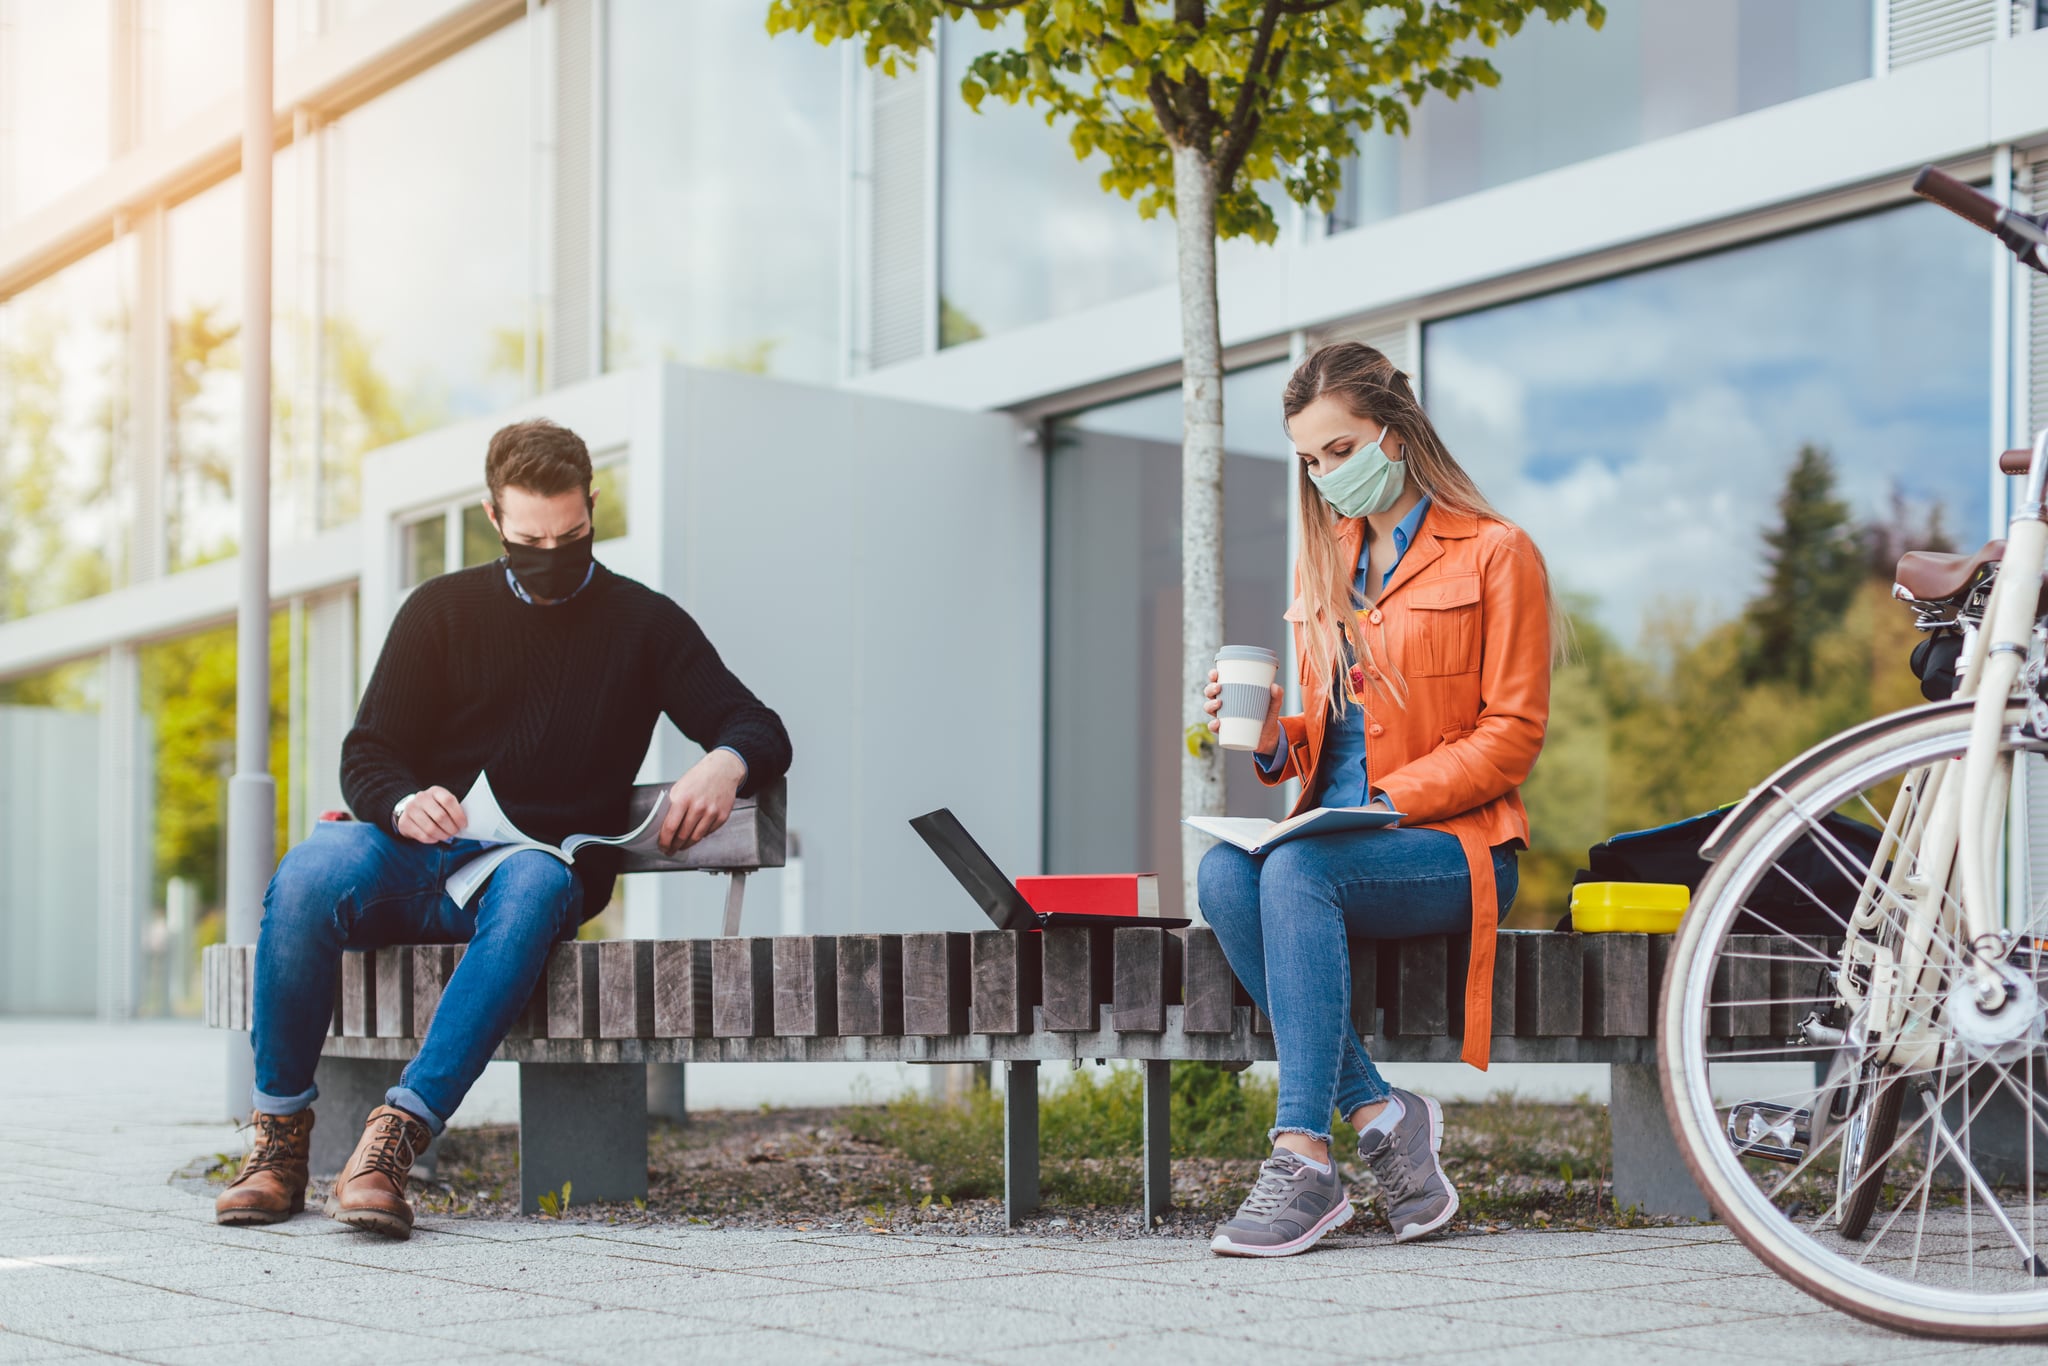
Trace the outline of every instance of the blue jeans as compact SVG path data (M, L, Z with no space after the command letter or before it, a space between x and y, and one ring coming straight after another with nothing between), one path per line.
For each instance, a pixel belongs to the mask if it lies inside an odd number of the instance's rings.
M432 846L394 838L366 822L320 822L310 837L287 853L267 889L256 957L252 1039L255 1057L254 1108L269 1114L295 1114L316 1099L314 1073L331 1020L342 951L414 943L467 943L419 1049L385 1099L441 1131L529 1000L554 943L573 937L581 920L582 885L562 862L537 850L514 853L494 872L466 909L457 907L443 891L448 874L486 847L467 840Z
M1372 1064L1350 1020L1349 936L1389 939L1470 932L1471 879L1458 839L1442 830L1398 829L1299 838L1256 858L1224 843L1210 849L1199 866L1198 902L1238 978L1272 1026L1281 1073L1273 1137L1289 1131L1328 1141L1332 1109L1345 1115L1388 1096L1390 1088ZM1493 851L1500 908L1510 905L1518 882L1514 849L1504 844Z

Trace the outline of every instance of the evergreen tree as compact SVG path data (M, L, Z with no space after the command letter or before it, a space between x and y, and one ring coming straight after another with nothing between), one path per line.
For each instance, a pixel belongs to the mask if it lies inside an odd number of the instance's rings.
M1837 496L1835 468L1829 452L1809 443L1800 448L1778 500L1779 522L1764 533L1768 571L1765 587L1745 610L1743 670L1747 682L1783 680L1805 689L1812 685L1815 645L1823 635L1838 624L1866 573L1867 555L1846 503Z

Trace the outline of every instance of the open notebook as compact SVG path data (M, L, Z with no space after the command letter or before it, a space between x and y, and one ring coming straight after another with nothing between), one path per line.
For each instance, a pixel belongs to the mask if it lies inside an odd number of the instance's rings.
M486 774L481 774L461 802L467 821L458 838L482 842L494 846L457 869L448 879L445 892L462 907L506 858L524 849L536 849L571 864L580 850L595 846L611 847L642 854L659 855L658 838L668 802L668 792L662 792L638 826L623 834L608 837L576 833L556 847L526 836L504 813L493 792Z
M1381 807L1317 808L1278 823L1254 817L1213 817L1201 816L1184 818L1184 824L1252 854L1259 854L1298 837L1390 827L1401 819L1401 814Z

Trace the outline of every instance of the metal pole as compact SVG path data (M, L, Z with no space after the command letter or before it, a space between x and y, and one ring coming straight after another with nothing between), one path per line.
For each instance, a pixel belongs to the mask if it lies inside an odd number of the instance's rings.
M272 63L273 0L246 0L242 173L244 197L244 279L241 335L243 436L238 481L240 512L237 658L236 770L229 790L227 942L254 945L260 925L263 895L275 862L275 784L268 770L269 728L269 641L271 241L274 132ZM227 1076L229 1114L246 1114L253 1078L253 1057L247 1035L230 1036Z

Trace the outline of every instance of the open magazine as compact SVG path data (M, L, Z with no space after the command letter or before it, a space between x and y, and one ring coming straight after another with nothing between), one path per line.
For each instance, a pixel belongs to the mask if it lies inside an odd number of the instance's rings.
M1316 808L1278 823L1254 817L1213 817L1201 816L1184 818L1184 824L1252 854L1260 854L1282 843L1303 836L1388 827L1401 820L1401 814L1379 806L1355 808Z
M659 857L658 838L669 798L664 790L638 826L623 835L607 836L576 834L564 839L559 847L547 844L526 835L505 815L492 790L487 775L481 773L461 802L467 821L458 838L483 842L494 847L459 867L449 878L445 890L458 906L465 906L484 882L506 858L523 849L536 849L570 864L583 847L602 846Z

